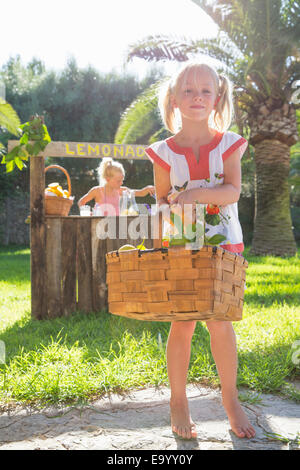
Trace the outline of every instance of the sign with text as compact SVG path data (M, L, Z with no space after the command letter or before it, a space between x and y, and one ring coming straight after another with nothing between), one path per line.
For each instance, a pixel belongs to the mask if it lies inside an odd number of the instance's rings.
M88 158L97 158L110 157L114 159L125 159L146 160L148 159L144 151L147 146L139 145L123 144L75 142L55 142L53 141L48 144L44 152L39 155L45 157L65 157ZM18 140L10 140L8 143L8 151L10 152L15 146L19 144Z

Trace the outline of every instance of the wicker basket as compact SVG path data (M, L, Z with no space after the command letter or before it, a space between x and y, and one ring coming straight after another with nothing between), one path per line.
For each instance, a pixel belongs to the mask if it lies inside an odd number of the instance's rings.
M45 215L49 215L68 216L70 210L73 203L73 199L56 196L55 195L51 196L45 194ZM71 195L71 183L69 175L67 171L62 167L58 165L51 165L45 168L45 172L52 168L60 169L67 177L68 189L69 194Z
M108 296L109 311L113 314L141 320L154 321L212 320L240 321L242 317L245 277L248 264L244 258L229 252L219 247L205 246L197 251L186 250L184 247L162 248L142 251L138 250L120 252L116 251L106 253Z

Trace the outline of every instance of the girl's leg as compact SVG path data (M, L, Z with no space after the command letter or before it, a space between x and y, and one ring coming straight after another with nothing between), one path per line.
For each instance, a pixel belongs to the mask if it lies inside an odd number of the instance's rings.
M237 371L237 355L235 333L231 322L227 321L217 321L211 320L206 322L208 328L210 333L211 343L211 349L217 368L221 383L222 397L222 402L227 414L232 429L238 437L246 437L250 438L255 436L255 431L243 410L238 399L238 392L236 387Z
M190 359L191 341L196 325L196 321L172 322L170 330L167 345L167 364L168 374L171 391L171 398L170 402L172 430L182 437L187 439L196 438L197 434L195 425L191 419L189 411L188 402L186 394L186 385L188 369Z

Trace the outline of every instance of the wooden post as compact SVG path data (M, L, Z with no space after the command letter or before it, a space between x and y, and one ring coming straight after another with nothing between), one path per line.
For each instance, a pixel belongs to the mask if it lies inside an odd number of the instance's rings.
M62 315L62 298L61 294L62 270L62 248L61 244L62 224L62 218L49 218L46 219L46 275L45 296L47 299L47 317L51 319Z
M87 313L93 311L93 301L92 278L92 265L91 242L91 217L82 217L77 219L77 268L78 290L78 309Z
M31 229L30 233L31 245L31 306L32 316L37 319L41 319L47 317L46 294L46 234L45 219L44 196L45 185L44 164L44 157L32 157L30 160L30 199L31 221Z
M77 220L72 218L64 217L62 220L61 247L62 259L61 271L62 285L62 293L61 297L62 301L62 313L65 317L76 310L76 291L77 287L76 274L76 248L77 226Z
M91 239L92 261L93 304L93 311L100 311L103 309L107 308L107 299L106 276L106 240L98 239L97 232L97 225L101 219L97 218L92 218L91 223Z

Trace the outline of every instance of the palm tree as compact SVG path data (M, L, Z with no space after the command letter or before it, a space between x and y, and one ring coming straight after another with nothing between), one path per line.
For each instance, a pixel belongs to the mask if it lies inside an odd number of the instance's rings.
M251 250L253 254L271 254L281 256L293 256L296 252L296 245L292 229L288 178L290 166L290 147L298 141L296 117L296 108L300 107L292 99L296 79L300 76L299 30L300 26L300 5L299 1L283 0L233 0L225 2L221 0L192 0L208 14L219 26L220 30L217 38L204 40L173 40L163 35L145 38L131 48L128 58L136 57L158 61L185 61L199 53L207 55L222 62L223 67L234 83L236 118L240 131L249 133L249 142L254 147L256 172L255 179L255 209L254 232ZM123 129L127 118L133 117L136 109L140 107L144 97L139 97L123 116L121 122ZM116 138L120 136L117 131Z

